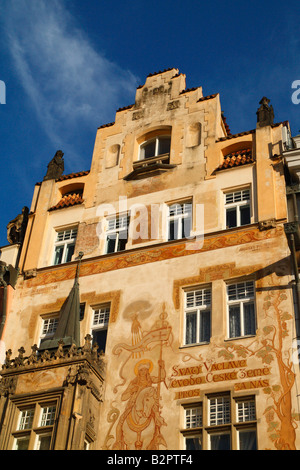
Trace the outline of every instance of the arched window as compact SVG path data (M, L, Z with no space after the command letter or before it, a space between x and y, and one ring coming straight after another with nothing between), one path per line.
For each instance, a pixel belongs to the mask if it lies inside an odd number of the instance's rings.
M148 140L142 144L140 146L139 159L142 160L162 155L169 154L170 152L170 147L171 137L167 135L160 135Z

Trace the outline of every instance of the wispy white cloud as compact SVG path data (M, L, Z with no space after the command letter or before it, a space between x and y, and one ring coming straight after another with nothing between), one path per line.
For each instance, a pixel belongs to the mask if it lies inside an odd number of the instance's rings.
M63 142L66 146L74 139L78 138L78 133L83 132L89 127L99 125L111 118L112 112L124 102L124 97L133 98L137 82L136 78L129 70L124 70L115 63L106 58L104 53L95 49L85 32L80 29L75 20L67 9L63 0L7 0L4 12L8 45L17 73L44 130L55 146Z

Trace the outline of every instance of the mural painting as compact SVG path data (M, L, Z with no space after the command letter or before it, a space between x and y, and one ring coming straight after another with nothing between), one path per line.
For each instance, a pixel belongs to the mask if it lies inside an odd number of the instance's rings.
M113 348L113 354L120 359L120 363L117 382L113 390L116 398L112 403L107 418L110 427L105 439L103 449L123 450L128 449L163 450L168 448L167 437L167 417L170 410L164 410L162 403L168 402L178 408L174 400L191 399L200 400L204 391L210 392L218 384L237 392L259 390L259 407L265 420L267 433L270 443L276 450L296 450L296 416L293 410L293 388L295 384L295 378L292 349L287 346L286 339L290 342L293 316L284 309L288 295L285 286L269 289L262 288L259 293L259 281L257 294L260 298L262 313L260 326L255 337L242 342L233 340L226 342L220 338L212 338L209 346L201 350L201 354L180 350L174 347L172 328L167 320L165 304L156 316L153 307L149 307L148 316L156 320L150 329L144 330L140 323L141 315L136 313L138 309L132 307L131 322L131 336L127 342L119 343ZM165 363L166 357L171 368L166 372ZM172 366L169 358L175 359ZM276 284L272 279L272 286Z
M117 344L113 350L113 354L120 357L121 366L119 372L120 383L116 385L113 391L118 396L120 409L113 406L108 415L108 420L111 424L103 448L117 450L151 450L166 449L167 445L162 428L168 426L162 414L161 395L167 389L165 363L163 358L164 350L172 343L172 330L167 320L167 314L164 305L153 326L148 332L142 330L137 314L132 315L131 342Z

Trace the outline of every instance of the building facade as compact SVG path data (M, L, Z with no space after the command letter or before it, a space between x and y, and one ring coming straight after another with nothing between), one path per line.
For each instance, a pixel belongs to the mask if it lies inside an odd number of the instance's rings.
M299 422L298 297L298 233L297 204L292 201L299 181L291 169L291 160L297 152L297 140L291 139L288 122L274 123L274 111L266 97L258 104L256 129L232 135L221 110L219 94L204 96L201 87L186 90L185 76L175 68L148 75L144 85L137 89L134 104L118 110L114 122L101 126L97 131L90 170L64 176L64 155L59 150L49 164L44 180L35 186L31 207L8 225L9 245L1 249L1 359L0 446L1 450L16 449L168 450L188 449L294 450L300 448Z

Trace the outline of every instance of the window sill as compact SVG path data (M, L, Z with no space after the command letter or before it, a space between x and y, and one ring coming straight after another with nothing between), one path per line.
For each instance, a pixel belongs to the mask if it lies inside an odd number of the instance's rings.
M176 167L176 165L169 163L170 158L170 154L161 155L133 162L133 171L123 178L126 180L136 180L158 175Z
M209 345L210 343L210 341L208 342L195 343L184 345L182 345L178 348L181 349L185 349L191 347L195 347Z
M232 341L240 340L256 337L256 334L249 334L251 335L237 336L239 337L225 338L224 340L225 342Z

